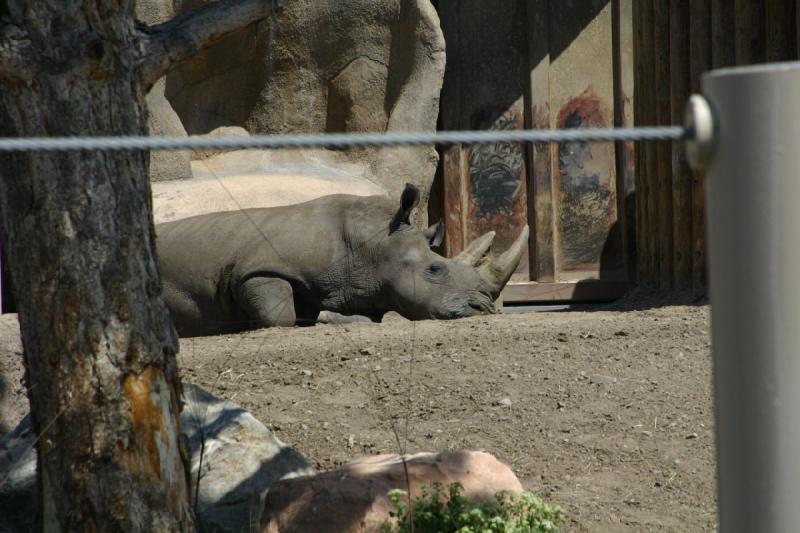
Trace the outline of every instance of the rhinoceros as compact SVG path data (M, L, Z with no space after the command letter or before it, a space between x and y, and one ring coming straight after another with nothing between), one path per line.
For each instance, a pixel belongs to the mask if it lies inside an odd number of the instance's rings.
M270 326L286 326L314 323L322 310L345 315L362 315L379 322L384 314L392 310L409 319L448 319L495 312L494 302L517 266L529 234L527 225L509 249L493 259L488 254L495 232L490 232L472 242L460 255L448 260L429 249L440 242L444 231L441 223L420 231L408 220L420 197L417 187L407 183L398 204L383 196L330 195L296 205L205 214L156 225L157 252L165 299L180 336L195 336L223 334Z

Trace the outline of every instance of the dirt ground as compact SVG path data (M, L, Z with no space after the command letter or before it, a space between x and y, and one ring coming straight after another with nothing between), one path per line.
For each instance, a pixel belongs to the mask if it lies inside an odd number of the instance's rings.
M498 315L445 322L409 322L395 316L380 324L319 325L305 328L275 328L246 334L182 340L179 360L185 381L199 384L216 395L237 402L275 430L280 438L302 452L317 469L328 469L363 454L466 449L485 449L511 466L526 488L567 510L570 531L700 531L716 529L716 494L708 307L703 305L655 306L643 297L589 310ZM8 319L0 323L1 362L7 375L11 405L19 407L24 400L19 383L19 349Z

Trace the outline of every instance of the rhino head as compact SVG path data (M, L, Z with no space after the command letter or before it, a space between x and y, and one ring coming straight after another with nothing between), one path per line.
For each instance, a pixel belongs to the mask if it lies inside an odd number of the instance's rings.
M385 259L380 267L391 309L411 320L428 319L450 319L496 312L494 302L518 265L528 239L529 229L525 226L516 240L503 254L495 257L489 254L495 232L489 232L474 241L456 257L448 259L432 251L430 247L439 245L443 237L443 226L441 222L424 230L414 227L409 220L411 212L419 201L419 190L408 183L401 196L400 207L390 222L388 237L382 243L383 250L381 254Z

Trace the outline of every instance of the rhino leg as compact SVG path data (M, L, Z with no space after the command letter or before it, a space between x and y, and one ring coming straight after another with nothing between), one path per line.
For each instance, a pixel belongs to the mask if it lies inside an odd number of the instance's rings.
M253 323L251 327L294 326L296 321L293 290L290 284L284 279L264 277L254 277L245 281L239 288L237 302L241 309Z
M180 290L172 283L166 279L163 282L163 294L170 311L173 322L177 331L180 336L191 336L194 334L202 334L202 328L196 330L193 326L202 322L202 313L199 306L196 301L189 296L186 292Z

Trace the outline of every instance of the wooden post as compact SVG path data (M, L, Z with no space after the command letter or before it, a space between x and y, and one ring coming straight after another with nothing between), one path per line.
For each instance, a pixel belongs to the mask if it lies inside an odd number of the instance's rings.
M751 0L734 0L735 24L735 57L737 65L744 65L765 62L765 15L764 3ZM726 1L729 10L731 5Z
M529 220L533 220L533 231L531 235L531 279L540 282L553 282L555 278L554 253L554 230L552 181L553 163L552 155L554 144L536 144L530 147L529 198L528 202ZM530 108L529 112L531 127L537 129L550 129L549 80L550 57L549 50L549 0L537 0L528 4L529 59L532 63L530 75Z
M465 204L466 200L463 188L466 184L463 151L462 145L453 145L444 150L443 157L443 173L444 208L445 239L444 248L446 257L453 257L462 251L466 245L464 232L466 211Z
M766 0L765 5L766 49L766 61L771 62L792 60L798 57L794 42L798 31L796 23L796 4L794 0Z
M640 261L637 278L642 285L658 285L660 266L658 260L657 236L658 222L658 195L657 146L653 143L638 143L639 151L637 155L638 172L636 177L637 203L641 230L637 242ZM637 39L636 54L637 71L640 76L636 86L635 105L639 115L635 119L637 125L655 125L657 121L656 111L655 84L654 11L653 2L636 2Z
M633 14L633 5L636 0L613 0L612 25L612 38L614 54L614 93L615 127L633 127L634 83L635 62L633 56L634 45ZM623 244L623 252L627 278L632 281L636 280L636 260L637 250L636 233L635 142L621 142L616 144L617 188L617 209Z
M671 288L673 279L673 251L672 228L673 224L672 207L672 168L671 145L667 143L657 143L657 153L658 196L656 212L657 219L656 242L658 249L657 259L659 266L658 287L663 288ZM654 0L654 26L656 119L657 125L667 125L671 123L670 88L670 67L669 63L670 33L669 0Z
M709 69L759 62L793 60L800 56L800 0L765 0L759 3L748 0L654 0L634 3L635 63L635 125L681 124L683 109L690 91L698 91L700 76ZM635 147L636 169L638 283L666 287L705 289L707 284L706 269L705 205L703 175L689 171L682 144L643 143Z
M690 51L689 55L690 65L690 85L692 93L700 93L701 75L711 68L711 0L690 0L690 35L689 39ZM692 171L691 194L692 202L692 285L695 291L704 291L707 285L705 209L705 201L704 184L705 174L701 171Z
M671 150L672 205L673 275L673 286L679 289L691 288L692 272L692 210L690 173L683 143L675 143ZM685 0L670 0L670 94L671 124L678 124L682 122L689 93L689 6Z
M730 4L730 0L711 0L711 37L712 59L712 67L716 69L736 64L735 25L735 13Z

